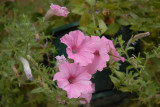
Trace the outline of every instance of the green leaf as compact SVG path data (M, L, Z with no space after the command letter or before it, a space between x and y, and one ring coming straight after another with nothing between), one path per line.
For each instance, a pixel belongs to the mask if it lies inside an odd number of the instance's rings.
M44 89L42 88L36 88L32 90L31 93L37 93L44 92Z
M160 23L154 23L156 24L151 24L150 27L152 28L156 28L154 29L159 28L160 28Z
M99 26L101 30L101 34L102 34L108 29L105 23L102 19L98 20L99 22Z
M131 4L131 2L127 1L123 2L122 1L119 5L119 7L124 8L130 8Z
M18 99L17 103L20 104L22 103L24 96L25 95L22 95L18 97Z
M126 51L130 50L134 50L136 48L132 47L128 47L126 50Z
M107 9L112 10L117 8L118 7L114 4L105 4L107 5L103 4L103 6Z
M140 19L139 16L134 13L130 12L129 15L134 19Z
M111 75L110 76L111 80L114 84L115 86L119 86L120 80L117 78Z
M119 79L124 79L124 75L125 76L123 72L115 71L114 72Z
M107 32L106 30L105 34L110 35L117 33L120 27L120 25L115 23L111 24L108 26Z
M130 92L130 90L126 87L120 87L119 90L121 90L123 92Z
M131 65L129 65L126 69L127 72L129 72L129 70L135 68Z
M72 9L72 13L79 14L77 15L82 15L83 13L83 8L80 8L83 6L77 6L77 7Z
M94 22L92 22L92 24L91 22L87 28L87 33L91 35L95 33L95 29Z
M95 0L86 0L88 4L90 4L92 7L95 3ZM82 0L82 1L83 1L84 0Z
M83 6L85 2L84 0L71 0L70 4L71 4L72 7L73 5L72 12L73 13L77 14L82 15L84 10L83 11Z
M82 15L79 23L81 27L86 26L88 26L90 22L90 17L88 13L86 12L84 12L83 15Z
M121 18L122 19L118 19L117 22L120 24L126 26L131 24L125 20Z

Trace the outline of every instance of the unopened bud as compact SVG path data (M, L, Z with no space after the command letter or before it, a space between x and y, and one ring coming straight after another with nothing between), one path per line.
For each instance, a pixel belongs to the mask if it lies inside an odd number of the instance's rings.
M145 32L147 33L141 33L136 35L131 39L134 41L140 39L144 37L146 37L150 35L150 32Z
M19 60L22 62L24 69L24 71L28 79L31 80L33 79L30 67L29 63L25 58L18 56Z
M51 19L50 18L54 15L59 16L68 17L66 16L70 13L69 12L66 7L62 7L58 5L53 5L55 4L51 3L50 8L47 12L45 16L45 20Z

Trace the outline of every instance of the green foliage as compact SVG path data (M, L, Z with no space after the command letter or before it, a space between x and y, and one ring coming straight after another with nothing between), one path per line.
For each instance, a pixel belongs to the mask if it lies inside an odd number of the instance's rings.
M130 45L131 45L131 43L135 42L133 38L130 39L126 47L124 47L124 43L121 36L120 35L118 39L118 43L121 47L119 49L122 55L123 53L127 58L124 60L127 61L130 65L126 68L126 72L123 72L119 71L119 67L116 67L116 63L115 61L114 66L111 62L109 66L112 72L112 74L110 77L116 88L121 91L126 92L133 92L137 94L138 96L139 97L135 98L143 104L153 105L158 104L156 105L160 104L159 90L160 88L160 78L159 80L160 73L159 69L160 59L159 55L160 51L160 44L159 46L154 48L152 51L143 53L145 56L146 57L142 57L140 53L138 56L132 55L134 56L130 57L129 56L127 52L128 50L133 49ZM141 35L140 33L139 35ZM135 37L137 37L136 35Z
M149 32L151 33L151 36L143 42L147 44L144 45L149 45L153 47L153 46L158 44L160 40L158 37L160 30L160 6L158 6L160 3L158 0L131 0L127 1L123 0L85 0L71 0L70 4L72 7L72 13L76 15L81 17L80 24L80 28L88 34L91 35L96 35L101 36L99 35L105 34L113 36L114 35L120 30L121 26L128 26L129 24L130 29L136 32L140 31ZM152 40L156 41L152 44L150 44ZM148 46L143 49L148 49ZM104 23L101 23L103 19Z

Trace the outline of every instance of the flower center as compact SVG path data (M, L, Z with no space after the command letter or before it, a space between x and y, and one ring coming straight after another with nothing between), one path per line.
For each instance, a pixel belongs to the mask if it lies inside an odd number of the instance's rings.
M73 78L69 78L68 80L70 84L72 84L74 79Z
M74 49L72 51L74 54L78 52L76 51L78 50Z
M99 51L95 51L94 54L96 56L100 56Z

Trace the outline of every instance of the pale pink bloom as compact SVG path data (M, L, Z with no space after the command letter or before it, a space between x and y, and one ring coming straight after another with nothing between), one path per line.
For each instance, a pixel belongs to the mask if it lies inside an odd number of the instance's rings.
M106 62L109 61L110 58L108 54L109 50L109 46L104 37L100 38L99 36L91 36L91 39L93 43L95 43L94 59L92 63L87 66L88 70L89 73L92 74L96 73L97 69L98 71L102 71L104 67L108 66L107 65Z
M54 5L52 2L50 8L52 10L54 15L68 17L66 16L70 13L69 12L66 7L61 7L58 5Z
M95 91L95 84L92 84L92 90L86 94L81 94L80 98L85 98L86 99L89 104L90 102L92 97L92 93L96 92ZM85 104L86 104L86 102L82 100L81 99L80 103Z
M56 62L56 67L58 68L60 64L62 64L66 62L67 62L67 61L64 55L60 55L62 56L57 56L55 57L57 61Z
M48 11L45 16L45 20L47 20L54 15L59 16L68 17L66 16L70 13L69 12L66 7L61 7L58 5L54 5L52 2L50 8Z
M120 56L115 47L112 41L113 40L110 40L106 38L105 38L108 43L108 44L110 48L109 54L110 54L112 59L116 61L120 61L120 59L123 63L125 60L125 58Z
M75 64L76 63L78 63L82 66L86 66L90 63L92 63L94 56L93 51L94 53L95 48L94 50L94 43L91 42L90 37L84 35L83 32L79 31L81 30L78 30L74 31L69 32L69 34L64 35L61 39L60 38L61 42L67 45L67 49L66 49L68 56L68 58L74 59Z
M30 67L29 63L25 58L18 56L19 60L22 62L24 69L24 71L27 77L27 79L32 80L33 78Z
M54 77L53 81L57 80L57 83L59 87L68 92L67 93L67 94L70 99L73 98L77 98L83 93L85 94L91 91L92 89L91 84L92 84L90 80L91 79L91 75L88 73L86 68L85 67L81 67L79 64L64 62L66 63L64 63L59 66L59 71L61 72L57 72L54 76Z

